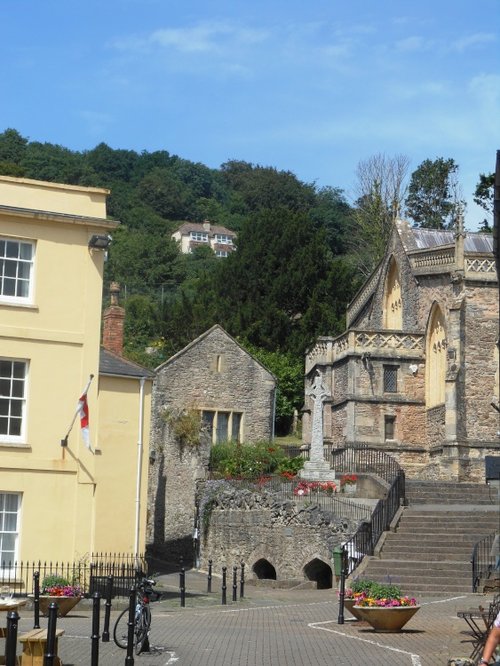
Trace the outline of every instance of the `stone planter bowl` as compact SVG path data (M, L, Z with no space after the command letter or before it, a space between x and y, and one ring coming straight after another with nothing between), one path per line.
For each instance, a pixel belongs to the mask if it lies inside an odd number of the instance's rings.
M354 608L355 604L355 599L351 598L345 598L344 601L344 608L350 612L356 619L356 620L361 621L362 617L360 613L357 609L358 608Z
M399 632L402 628L421 607L417 605L418 606L380 607L354 606L354 609L360 614L362 619L370 624L376 632L384 632L388 633Z
M48 613L49 605L54 602L58 605L58 617L64 617L78 604L81 599L79 596L75 597L53 596L41 595L39 598L39 608L42 615L47 617Z

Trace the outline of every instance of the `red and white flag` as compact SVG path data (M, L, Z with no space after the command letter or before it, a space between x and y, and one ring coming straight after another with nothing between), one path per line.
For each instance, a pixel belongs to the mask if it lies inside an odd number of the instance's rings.
M94 454L90 443L89 420L89 410L87 398L87 394L94 375L90 374L88 382L82 393L77 405L74 415L68 430L65 436L61 441L61 445L65 447L68 446L68 438L70 433L77 418L79 416L81 429L82 438L89 451Z
M86 447L91 450L90 440L89 423L89 411L87 399L87 393L85 392L80 398L78 404L78 412L80 420L81 432L82 438L84 442Z

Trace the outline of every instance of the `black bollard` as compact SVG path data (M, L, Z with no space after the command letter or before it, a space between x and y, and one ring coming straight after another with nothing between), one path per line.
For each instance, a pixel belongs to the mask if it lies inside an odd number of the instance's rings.
M240 598L244 598L244 585L245 581L244 576L245 564L242 560L241 564L241 568L240 587Z
M106 596L105 611L104 626L102 636L102 642L109 642L110 638L109 626L110 624L110 615L112 603L112 597L114 577L109 575L107 579Z
M227 567L223 565L222 570L222 605L226 605L227 604L227 600L226 593L227 587L226 583Z
M211 593L212 591L212 559L208 559L208 568L207 589L207 593Z
M134 656L133 658L134 650L135 622L136 606L136 590L132 588L129 594L129 613L128 617L127 652L125 662L125 666L134 666Z
M184 567L182 567L180 573L180 603L181 607L185 607L185 571Z
M58 607L56 603L53 602L49 604L48 611L48 619L47 636L46 649L44 657L44 666L54 666L56 657L57 657L56 652L57 638L56 640L57 617Z
M38 571L34 573L34 600L33 604L34 610L34 623L33 628L36 629L40 628L39 610L40 582L40 574Z
M232 600L233 602L237 601L237 566L233 565L233 573L232 594Z
M17 611L10 611L7 615L6 644L5 642L5 662L6 666L16 666L18 662L16 656L18 625L19 616Z
M344 624L344 610L345 588L345 582L347 571L347 552L343 544L341 547L341 565L340 582L339 601L339 605L338 624Z
M91 647L91 666L98 666L99 656L99 640L100 636L99 632L100 618L100 602L101 596L99 592L95 592L93 596L92 615L92 624Z

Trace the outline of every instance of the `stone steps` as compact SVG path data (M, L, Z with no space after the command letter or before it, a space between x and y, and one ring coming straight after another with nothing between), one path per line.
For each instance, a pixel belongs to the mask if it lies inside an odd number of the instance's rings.
M386 582L390 581L402 588L403 593L414 595L454 595L472 592L472 572L470 560L475 542L498 530L498 495L485 485L408 481L407 486L407 498L409 505L404 509L396 532L386 533L381 549L380 558L370 557L362 574L363 578Z
M401 548L384 548L384 554L393 559L405 559L411 557L413 561L424 561L428 562L441 561L454 561L463 562L465 558L470 557L472 550L471 548L467 548L459 552L454 552L445 549L441 549L438 551L431 551L428 549L424 552L420 553L416 553L409 550L405 550Z
M427 482L410 480L406 482L406 498L410 505L432 503L445 504L456 503L454 504L485 505L498 506L498 492L496 488L483 484L479 484L443 482Z

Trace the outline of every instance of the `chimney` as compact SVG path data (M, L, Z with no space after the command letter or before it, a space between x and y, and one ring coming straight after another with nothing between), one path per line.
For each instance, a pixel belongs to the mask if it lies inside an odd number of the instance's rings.
M107 350L121 356L123 352L123 342L125 309L118 305L118 296L120 292L120 285L114 281L110 285L110 306L103 312L103 336L102 345Z
M211 224L208 220L204 220L203 223L203 229L206 231L210 232L211 228Z

